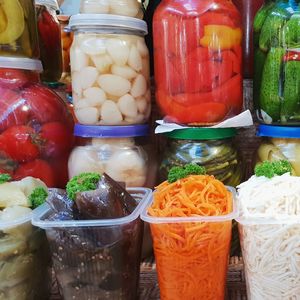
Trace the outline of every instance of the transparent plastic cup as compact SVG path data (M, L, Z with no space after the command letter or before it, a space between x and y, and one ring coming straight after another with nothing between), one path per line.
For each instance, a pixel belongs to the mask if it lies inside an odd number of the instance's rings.
M161 300L176 300L211 299L218 300L224 299L231 237L232 221L237 215L237 211L234 199L232 213L222 216L200 217L153 217L148 214L148 208L152 205L153 199L149 197L147 205L142 212L141 218L146 222L150 223L159 283ZM232 188L228 188L233 194L235 200L235 190Z
M50 246L54 268L61 294L64 299L115 300L135 300L137 297L143 230L143 223L140 219L140 214L146 203L148 198L151 193L151 189L141 188L131 188L127 190L139 202L136 208L130 215L121 218L100 220L86 220L52 221L47 219L51 218L51 210L47 204L43 206L43 211L33 216L33 224L45 229Z
M0 221L0 299L17 299L40 300L45 300L49 298L51 287L51 269L50 267L51 259L45 232L39 228L32 226L31 221L32 213L12 221ZM36 211L38 213L39 207Z

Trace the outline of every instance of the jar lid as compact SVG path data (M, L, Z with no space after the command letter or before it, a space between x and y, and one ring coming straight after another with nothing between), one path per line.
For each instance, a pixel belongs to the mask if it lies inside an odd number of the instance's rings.
M107 29L111 28L116 29L116 28L121 29L136 30L141 32L145 35L148 34L147 24L145 21L135 18L123 16L114 15L110 14L79 14L71 16L69 23L69 27L73 30L78 27L97 26Z
M117 126L93 126L86 125L76 124L74 128L74 135L79 137L94 138L123 138L130 137L149 136L149 125L146 124L142 125Z
M57 0L35 0L35 5L43 5L47 7L49 7L55 10L59 10L59 6Z
M260 137L267 136L265 137L290 138L300 138L300 128L298 127L277 126L267 125L259 125L258 131L257 132L257 136L262 136Z
M0 56L0 68L7 68L18 69L34 71L42 72L43 70L42 64L40 60L31 59L27 58L12 57L8 57Z
M191 140L207 140L222 139L229 138L235 136L237 132L235 128L187 128L189 129L185 129L175 130L171 132L165 133L166 136L170 138L176 139Z

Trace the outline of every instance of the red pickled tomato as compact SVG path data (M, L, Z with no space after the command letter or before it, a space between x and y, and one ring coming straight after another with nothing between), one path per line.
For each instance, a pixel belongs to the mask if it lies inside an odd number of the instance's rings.
M59 122L52 122L44 124L41 128L40 136L44 143L42 147L42 157L49 157L53 158L62 156L62 155L67 153L72 148L73 142L73 138L72 133L63 123Z
M1 68L0 71L0 87L3 88L16 89L20 88L29 82L30 78L28 78L28 72L22 70Z
M27 163L21 164L14 174L14 178L15 180L19 180L25 177L29 176L40 179L41 180L49 187L56 187L55 174L53 170L49 164L45 160L37 159L35 160Z
M27 123L29 115L29 111L26 100L21 97L17 92L8 89L4 89L0 87L0 131L4 130L11 126L25 124Z

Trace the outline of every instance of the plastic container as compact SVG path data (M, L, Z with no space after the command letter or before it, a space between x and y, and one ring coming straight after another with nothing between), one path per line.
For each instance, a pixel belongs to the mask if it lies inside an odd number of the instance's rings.
M44 205L42 212L33 216L33 224L45 229L52 253L52 257L54 268L62 296L66 299L114 299L135 300L137 296L139 276L143 224L139 216L151 192L149 189L128 189L129 192L140 202L132 214L126 217L116 219L96 220L48 221L46 218L52 217L48 206Z
M154 64L156 91L156 99L161 111L162 116L178 123L201 125L206 124L217 123L227 118L241 113L243 101L242 84L242 28L240 14L231 1L223 0L210 0L206 1L192 0L179 1L175 0L163 0L156 9L153 20Z
M292 173L296 176L300 176L300 132L299 128L295 127L284 127L276 126L260 125L258 129L257 135L263 137L262 141L256 153L255 164L265 161L288 160L292 166Z
M44 70L41 76L41 79L46 82L56 82L60 80L62 73L63 64L62 61L62 54L61 35L59 22L57 18L56 13L59 9L59 7L56 0L36 0L35 3L36 7L37 21L37 25L39 37L39 44L42 64Z
M227 215L206 217L169 217L165 218L157 217L152 217L146 212L152 203L153 199L149 198L145 207L141 215L142 220L151 224L150 225L154 245L154 249L161 299L166 300L175 300L182 299L185 293L185 289L189 289L189 283L192 279L194 285L201 287L201 282L211 280L211 289L208 291L200 288L195 291L194 299L211 299L218 300L224 299L225 295L226 279L231 236L232 221L237 215L237 209L234 202L233 212ZM189 254L184 248L196 232L203 231L204 238L203 242L195 243L195 248L199 249L199 255L196 257L191 256L188 265L182 262L186 262ZM169 247L162 248L158 246L163 239L168 245L168 239L172 239L183 232L185 232L185 240L178 236L178 243L174 244L170 242ZM212 259L215 264L217 259L219 262L219 269L213 269L209 266ZM207 243L211 244L211 253L204 253L201 248L203 247L207 248ZM219 256L214 256L214 247L218 247ZM165 271L170 269L169 261L168 257L172 259L172 270L168 272ZM203 278L200 273L205 271L210 277ZM233 188L229 188L234 195L235 191ZM219 233L227 232L226 236ZM176 299L174 296L176 290ZM180 259L184 256L184 260Z
M69 158L69 178L84 172L97 172L101 174L105 172L116 181L125 183L127 187L147 187L152 188L155 186L156 172L156 162L154 152L149 142L149 125L115 126L87 126L76 124L74 134L80 139L77 146L73 150Z
M84 14L70 17L70 27L75 33L71 51L71 59L73 102L76 116L79 123L87 125L126 125L146 123L149 118L151 110L151 98L149 74L149 54L143 37L147 32L147 26L144 21L132 18L110 15Z
M1 266L0 275L0 299L22 299L35 300L48 299L50 295L51 287L50 255L46 238L45 232L39 228L35 227L31 225L31 219L32 215L30 214L18 218L13 221L0 221L0 262ZM36 208L36 213L40 210Z
M1 3L1 9L0 40L0 56L17 56L31 58L39 58L38 36L37 35L35 13L34 0L3 0Z
M64 187L67 181L67 163L69 154L73 146L73 120L64 101L54 92L39 83L39 74L42 70L42 66L40 61L23 58L16 58L0 57L0 148L1 156L0 169L2 173L10 173L15 180L21 179L27 176L37 177L46 183L48 187Z
M241 13L242 17L243 27L243 64L244 78L253 78L253 24L254 18L257 12L265 2L264 0L233 0L233 2Z
M225 184L232 186L237 186L241 181L243 177L243 169L242 162L235 147L233 139L236 134L236 130L231 128L221 129L193 128L189 129L177 130L164 134L167 138L167 144L163 153L159 171L160 181L166 180L170 169L175 166L182 166L189 163L196 163L205 167L208 174L213 175Z
M111 14L131 17L143 19L143 10L142 6L141 1L135 0L81 0L80 13L105 14Z
M257 116L260 122L267 124L282 125L296 125L300 123L300 106L298 102L300 95L300 91L298 87L299 77L298 79L299 57L298 41L300 38L300 34L296 31L300 24L300 12L297 1L290 1L278 0L269 2L258 13L254 22L255 42L255 65L254 88L254 98ZM276 31L271 29L276 27Z

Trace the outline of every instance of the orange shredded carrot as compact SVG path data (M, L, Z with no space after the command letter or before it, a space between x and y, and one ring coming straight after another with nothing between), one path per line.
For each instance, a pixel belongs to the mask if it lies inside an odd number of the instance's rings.
M153 238L160 290L161 300L215 300L224 299L225 286L231 235L231 220L222 222L196 222L151 224L151 230ZM219 216L231 213L233 208L232 195L220 181L209 175L192 175L173 183L164 182L155 189L153 205L147 210L150 216L160 217Z

